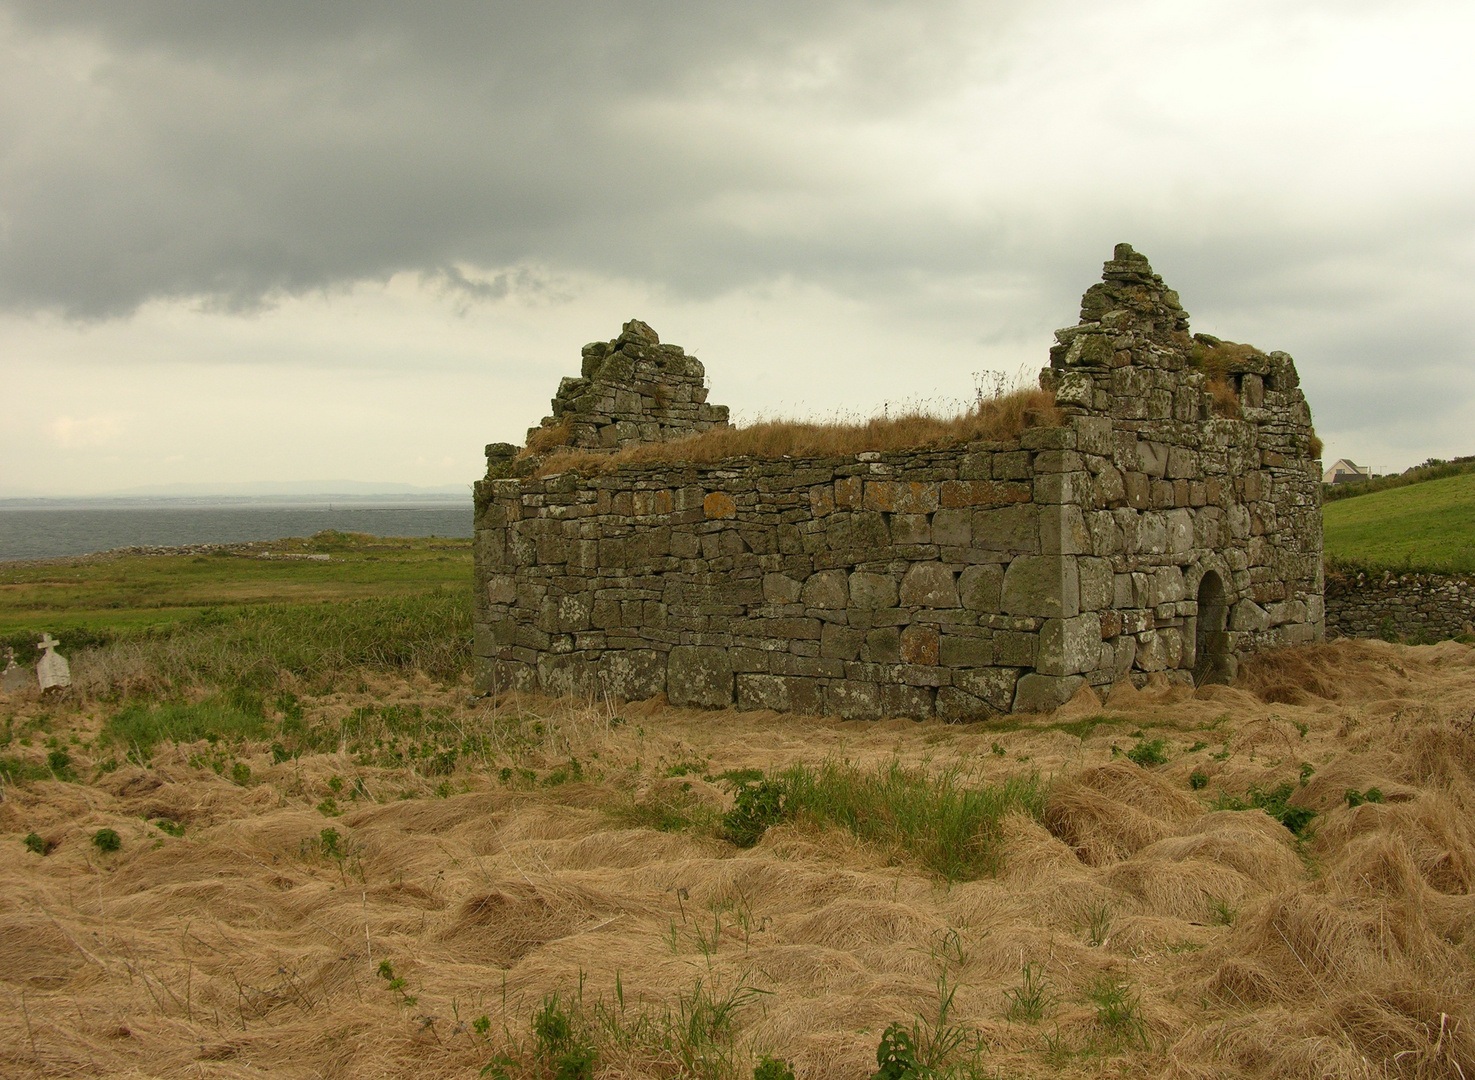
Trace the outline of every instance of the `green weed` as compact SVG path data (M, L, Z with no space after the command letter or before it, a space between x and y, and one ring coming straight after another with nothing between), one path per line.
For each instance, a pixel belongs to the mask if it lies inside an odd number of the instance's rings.
M1207 785L1209 779L1206 773L1196 768L1188 777L1188 782L1191 789L1196 791L1204 789Z
M1134 763L1144 768L1164 764L1167 760L1165 752L1165 740L1161 738L1154 739L1149 741L1144 738L1126 752L1126 756Z
M1105 1030L1111 1043L1120 1048L1148 1048L1147 1027L1141 1018L1139 999L1130 993L1130 986L1105 975L1087 991L1087 997L1096 1007L1096 1018Z
M114 853L121 849L121 839L118 833L110 828L103 828L94 833L92 841L99 851L105 853Z
M1287 802L1296 789L1292 783L1287 782L1273 789L1266 790L1251 786L1244 799L1221 793L1214 805L1214 810L1229 810L1240 811L1260 808L1281 823L1295 835L1300 836L1316 816L1316 811L1303 807L1293 807Z
M556 786L571 782L580 782L583 778L583 766L575 759L571 758L567 764L558 767L548 773L542 780L542 784L549 787Z
M618 974L613 1002L601 998L590 1004L584 1000L582 974L579 992L573 996L550 995L531 1019L528 1041L515 1040L482 1069L482 1075L502 1080L534 1076L556 1080L587 1080L599 1063L602 1048L639 1059L669 1062L669 1075L697 1080L730 1080L738 1074L733 1054L736 1021L743 1010L767 993L739 981L722 992L699 978L690 991L680 991L660 1005L629 1008Z
M689 794L683 792L651 797L641 801L629 799L606 808L606 813L619 823L632 828L648 828L663 832L677 832L689 830L704 832L716 832L719 821L716 812Z
M918 1060L917 1052L912 1034L898 1021L889 1026L883 1034L877 1050L878 1070L872 1074L872 1080L923 1080L932 1076L932 1072Z
M1356 789L1348 789L1345 793L1345 799L1349 807L1355 807L1365 803L1381 804L1384 800L1384 795L1378 787L1371 787L1364 792L1359 793Z
M70 754L64 749L58 748L49 751L47 761L47 770L60 780L66 780L72 778L72 762Z
M1043 973L1043 965L1027 963L1023 966L1020 986L1005 991L1006 1006L1005 1016L1009 1021L1031 1024L1039 1023L1056 1000L1049 992Z
M161 831L172 837L179 838L183 836L185 832L185 826L174 822L168 819L160 819L154 820L153 824Z
M754 846L766 831L784 819L789 785L783 780L758 779L740 784L736 789L734 807L723 817L723 826L726 837L737 846L745 848Z
M1109 938L1112 912L1111 906L1105 901L1088 908L1086 925L1087 935L1087 944L1092 947L1099 947L1105 944Z
M379 964L377 972L380 977L386 980L386 989L392 994L398 994L398 1003L406 1006L415 1004L418 999L408 993L406 979L396 974L390 960L386 959Z
M48 850L48 846L42 837L38 834L34 832L30 832L23 839L23 845L25 849L35 854L43 856L47 854Z
M795 1080L795 1074L791 1063L765 1055L753 1069L753 1080Z

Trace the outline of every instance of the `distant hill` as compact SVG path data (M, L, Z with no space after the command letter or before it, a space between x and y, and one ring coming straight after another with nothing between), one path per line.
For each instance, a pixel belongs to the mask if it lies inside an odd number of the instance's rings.
M1448 461L1433 458L1421 465L1413 467L1400 474L1380 476L1368 481L1323 485L1323 497L1325 502L1363 496L1377 492L1471 472L1475 472L1475 457L1458 457Z
M1329 563L1344 562L1371 569L1422 570L1437 572L1475 572L1475 471L1468 465L1438 467L1458 469L1457 473L1369 491L1354 498L1341 498L1324 505L1325 550Z

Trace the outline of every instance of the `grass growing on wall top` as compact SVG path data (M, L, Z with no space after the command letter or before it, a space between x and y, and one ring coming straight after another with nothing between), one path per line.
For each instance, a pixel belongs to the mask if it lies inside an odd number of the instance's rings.
M1466 473L1328 503L1323 510L1325 548L1329 561L1375 570L1446 572L1475 572L1475 473Z
M738 427L717 428L691 438L641 445L612 455L575 451L556 453L538 470L538 476L575 469L587 473L609 472L620 465L665 462L705 463L746 456L766 459L843 456L866 451L895 451L956 445L981 440L1013 441L1028 426L1056 426L1060 421L1052 394L1038 389L1021 389L982 399L970 409L948 418L918 412L851 423L824 423L775 420Z

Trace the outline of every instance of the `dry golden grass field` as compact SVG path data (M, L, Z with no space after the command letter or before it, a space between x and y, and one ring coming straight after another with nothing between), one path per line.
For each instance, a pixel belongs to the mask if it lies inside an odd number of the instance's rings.
M1234 688L1118 690L1104 703L1079 698L1055 714L973 726L676 710L659 701L632 705L468 698L466 687L411 674L364 674L330 688L124 707L90 696L8 699L0 806L0 1075L7 1077L748 1077L847 1080L875 1075L883 1035L894 1052L883 1077L1475 1077L1475 648L1342 641L1251 661ZM89 685L85 652L73 661L82 687Z

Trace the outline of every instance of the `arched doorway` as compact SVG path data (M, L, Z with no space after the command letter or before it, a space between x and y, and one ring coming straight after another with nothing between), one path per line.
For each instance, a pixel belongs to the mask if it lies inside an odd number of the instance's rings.
M1230 651L1227 629L1228 605L1223 582L1219 574L1211 570L1204 574L1199 584L1194 677L1195 685L1231 683L1237 673L1237 660Z

